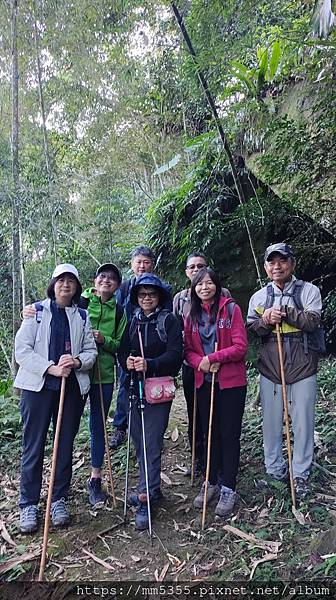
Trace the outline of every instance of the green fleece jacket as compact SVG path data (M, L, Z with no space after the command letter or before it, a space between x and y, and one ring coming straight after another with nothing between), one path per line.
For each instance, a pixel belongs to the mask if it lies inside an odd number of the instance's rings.
M97 346L101 380L101 383L114 383L114 378L115 353L118 349L127 321L125 312L120 320L116 331L116 299L114 295L109 301L102 303L100 297L96 295L94 288L88 288L81 295L89 300L87 308L90 318L91 324L93 329L99 330L104 337L104 343ZM99 383L97 362L92 372L91 380L95 383Z

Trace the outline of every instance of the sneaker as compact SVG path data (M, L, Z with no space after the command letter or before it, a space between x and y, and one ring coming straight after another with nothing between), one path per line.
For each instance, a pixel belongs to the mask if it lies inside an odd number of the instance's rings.
M215 514L222 517L228 514L233 510L237 497L236 492L226 486L222 486L221 489L220 498L218 503L215 509Z
M62 527L68 525L70 520L70 517L65 505L65 497L51 503L51 512L52 522L54 526Z
M219 493L219 486L208 483L207 494L207 504L208 504L214 499L218 497ZM203 508L204 497L205 493L205 482L204 482L198 494L195 498L193 504L194 508L199 508L197 509Z
M123 429L116 428L114 432L111 435L109 439L109 445L110 449L116 449L123 444L126 439L126 433Z
M135 517L135 525L136 529L141 530L145 530L149 528L149 518L147 502L140 502L139 500L139 503L137 511Z
M37 531L38 527L38 510L37 505L29 505L20 509L20 529L22 533L32 533Z
M89 500L90 504L94 506L95 505L99 503L103 503L107 500L107 495L102 491L101 484L101 478L90 478L87 485L88 490L89 494Z
M296 498L299 500L303 500L310 492L310 486L308 480L298 477L294 479L294 485Z

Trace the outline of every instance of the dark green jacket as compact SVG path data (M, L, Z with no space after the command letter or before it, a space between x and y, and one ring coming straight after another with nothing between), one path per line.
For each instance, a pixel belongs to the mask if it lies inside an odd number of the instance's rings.
M115 296L105 303L101 303L101 298L95 294L94 288L88 288L81 295L89 300L87 308L90 318L91 324L93 329L99 330L104 337L104 343L97 346L99 352L97 360L99 360L100 374L102 383L114 383L114 377L115 354L119 347L121 339L127 323L125 312L120 320L116 330L116 301ZM97 363L96 364L91 378L94 383L99 383Z

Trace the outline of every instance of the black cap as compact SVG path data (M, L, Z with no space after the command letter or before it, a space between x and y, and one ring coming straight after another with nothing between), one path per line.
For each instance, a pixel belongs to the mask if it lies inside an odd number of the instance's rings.
M98 268L96 272L96 277L101 273L105 271L112 271L117 275L118 283L121 284L122 278L121 272L120 271L116 265L112 263L105 263L98 267Z
M278 253L285 257L287 257L294 258L294 254L292 249L291 246L285 243L276 243L267 247L267 248L264 255L264 261L268 261L271 255L271 254Z

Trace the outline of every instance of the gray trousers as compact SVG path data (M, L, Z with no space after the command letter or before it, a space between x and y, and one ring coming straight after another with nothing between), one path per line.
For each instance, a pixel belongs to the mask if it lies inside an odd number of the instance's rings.
M170 411L172 402L168 402L157 404L149 404L145 401L144 416L148 472L149 488L150 496L155 496L160 488L161 458L161 454L163 447L163 438L168 424ZM146 492L146 486L144 462L141 417L140 409L136 402L132 407L131 435L135 448L140 471L140 479L138 487L138 491L142 493Z
M316 393L317 386L316 379L316 374L286 386L287 392L289 414L291 418L294 442L292 463L293 469L293 476L307 479L310 473L314 452L314 428ZM261 374L260 383L260 392L263 416L263 435L265 464L267 473L277 478L281 478L287 472L287 466L283 456L283 409L282 388L280 384L275 384Z

